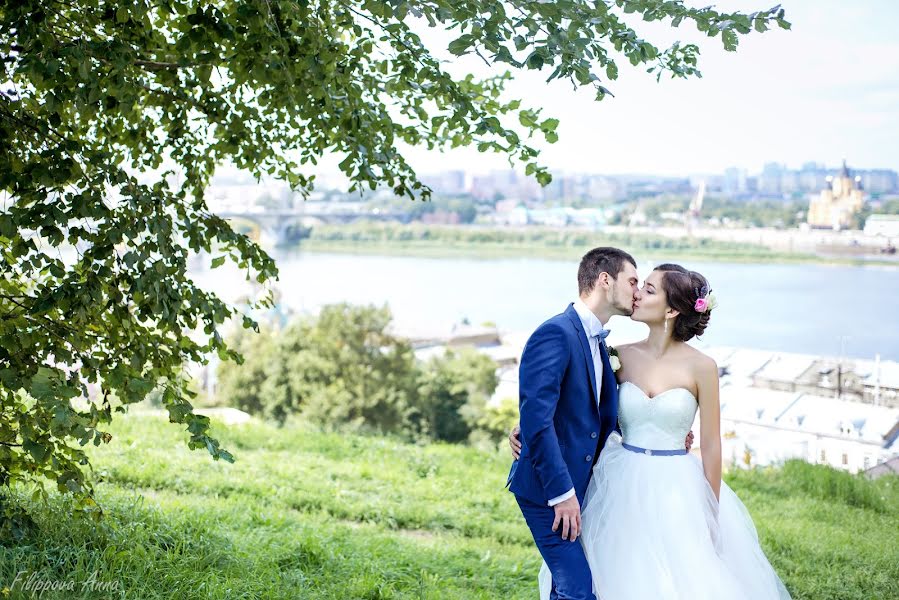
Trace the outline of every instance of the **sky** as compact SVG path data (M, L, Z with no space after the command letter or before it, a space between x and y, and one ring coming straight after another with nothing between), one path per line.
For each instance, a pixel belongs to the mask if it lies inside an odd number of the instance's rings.
M676 39L699 43L702 78L657 80L619 54L619 80L604 83L616 96L597 103L588 88L576 93L568 81L544 82L551 70L523 72L508 87L511 96L521 98L524 104L544 108L542 116L560 118L558 143L536 145L543 149L540 160L555 172L680 175L719 173L732 165L757 174L765 162L780 162L794 169L809 161L837 167L845 157L851 167L899 169L899 34L899 0L783 0L782 5L793 28L740 37L738 52L725 52L719 38L708 38L687 24L675 30L662 23L631 22L640 36L663 48ZM503 157L467 149L437 152L404 147L407 158L420 174L456 169L479 173L509 166ZM423 32L423 40L439 56L450 57L444 47L458 34L429 29ZM452 63L452 73L488 74L481 59L465 57ZM718 8L749 12L769 8L773 3L731 0L714 3ZM704 6L708 3L687 0L688 4Z

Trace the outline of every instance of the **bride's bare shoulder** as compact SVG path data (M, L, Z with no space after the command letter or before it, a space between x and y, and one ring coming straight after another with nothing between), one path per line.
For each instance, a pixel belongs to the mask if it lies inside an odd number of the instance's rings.
M718 366L716 361L710 356L691 346L684 344L684 346L687 350L687 356L689 363L696 373L703 375L718 374Z

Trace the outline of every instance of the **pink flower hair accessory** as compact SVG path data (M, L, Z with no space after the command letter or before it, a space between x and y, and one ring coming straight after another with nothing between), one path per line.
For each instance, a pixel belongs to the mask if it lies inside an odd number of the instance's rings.
M716 308L718 304L716 299L708 285L705 285L701 288L693 288L697 295L697 299L694 304L694 310L699 313L704 313L712 310Z

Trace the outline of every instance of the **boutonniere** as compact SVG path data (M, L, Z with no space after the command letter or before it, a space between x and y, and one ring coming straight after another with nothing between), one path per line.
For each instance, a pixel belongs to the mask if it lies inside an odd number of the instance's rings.
M615 372L621 368L621 363L619 354L616 348L612 347L608 347L608 349L610 360L610 364L612 368L613 372Z

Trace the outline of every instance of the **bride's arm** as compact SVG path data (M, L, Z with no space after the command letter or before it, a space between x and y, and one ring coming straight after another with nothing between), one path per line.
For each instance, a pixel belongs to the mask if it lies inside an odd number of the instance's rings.
M722 457L720 431L720 413L718 367L714 360L704 356L697 374L701 428L700 435L700 448L704 473L717 498L720 498Z

